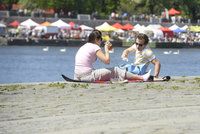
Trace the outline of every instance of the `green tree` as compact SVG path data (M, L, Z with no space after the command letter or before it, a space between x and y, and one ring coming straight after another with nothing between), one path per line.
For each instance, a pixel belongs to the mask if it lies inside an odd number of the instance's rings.
M57 12L64 11L66 14L68 11L72 11L78 13L90 14L96 11L97 11L100 16L105 16L103 17L110 15L111 12L114 11L118 12L120 14L124 12L126 12L130 15L149 14L161 15L161 13L165 8L169 9L173 7L174 8L182 11L182 15L185 17L191 18L194 20L196 20L200 18L200 0L191 0L193 1L185 0L133 0L82 0L0 0L0 3L5 4L7 5L7 9L10 10L12 6L13 3L18 3L18 2L23 5L23 7L31 10L38 9L45 9L52 8Z

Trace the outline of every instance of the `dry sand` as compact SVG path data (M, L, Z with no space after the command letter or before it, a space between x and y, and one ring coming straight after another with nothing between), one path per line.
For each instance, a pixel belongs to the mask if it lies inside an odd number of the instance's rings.
M37 83L0 85L0 133L11 134L29 134L34 133L38 134L43 133L49 134L50 133L74 134L78 133L89 134L127 134L131 133L140 134L200 134L200 77L177 77L167 82L154 82L139 83L117 84L85 84L60 82L52 83Z

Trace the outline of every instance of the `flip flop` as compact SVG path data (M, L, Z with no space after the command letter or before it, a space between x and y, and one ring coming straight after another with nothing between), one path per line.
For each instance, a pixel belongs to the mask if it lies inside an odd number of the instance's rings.
M154 76L150 75L150 78L149 76L148 81L154 81Z
M168 81L172 78L169 76L165 76L161 79L164 81Z

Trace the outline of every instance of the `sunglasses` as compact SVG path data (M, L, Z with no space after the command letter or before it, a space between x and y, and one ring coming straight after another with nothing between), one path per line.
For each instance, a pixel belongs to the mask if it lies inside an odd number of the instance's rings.
M143 44L142 44L135 42L135 44L141 47L145 45Z

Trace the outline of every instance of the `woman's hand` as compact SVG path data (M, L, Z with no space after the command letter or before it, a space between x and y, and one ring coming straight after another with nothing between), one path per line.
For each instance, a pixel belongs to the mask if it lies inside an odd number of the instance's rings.
M104 46L105 52L110 52L108 51L112 50L112 44L108 41L106 41Z

